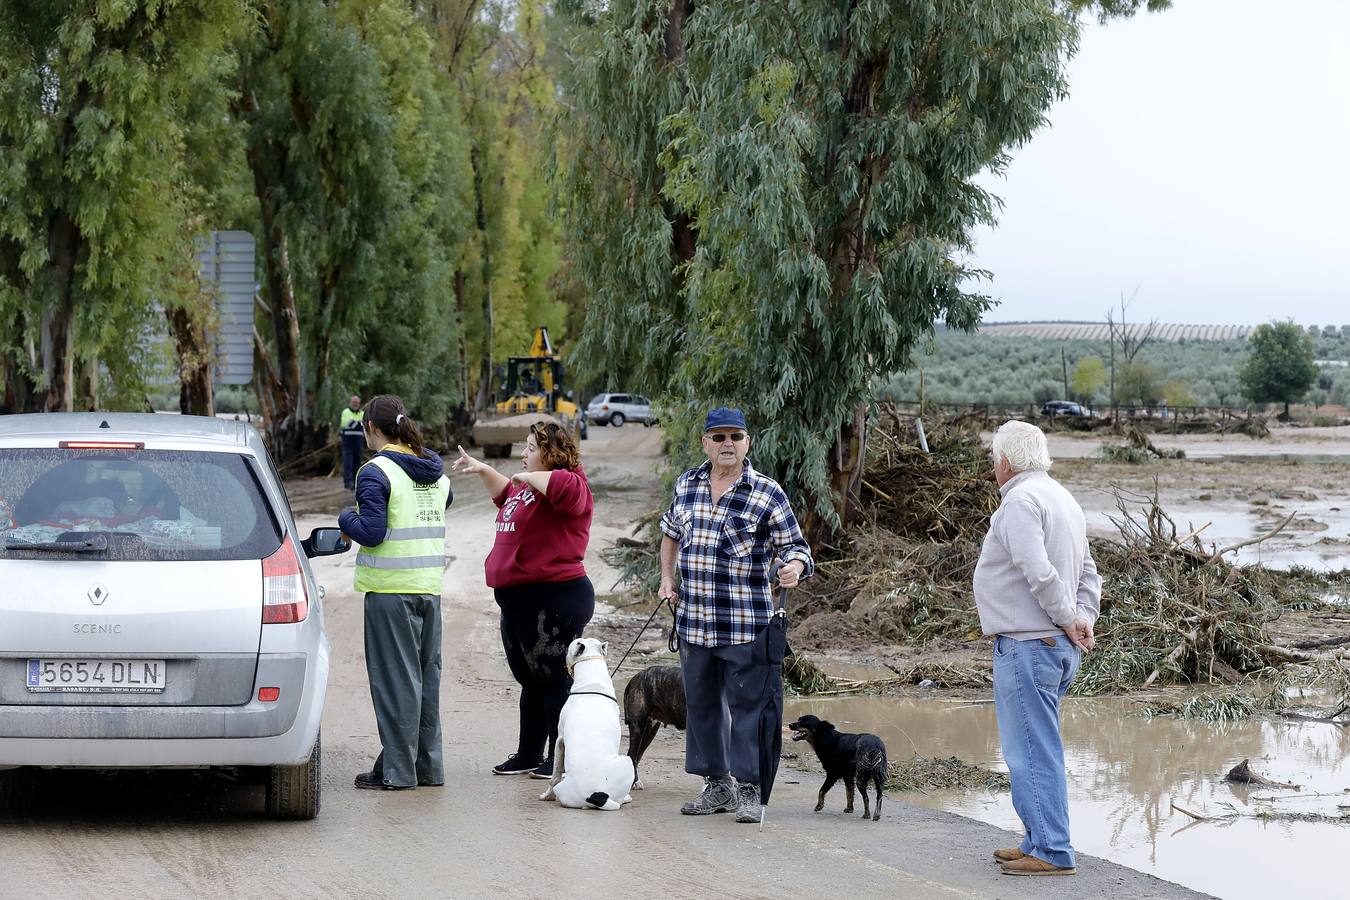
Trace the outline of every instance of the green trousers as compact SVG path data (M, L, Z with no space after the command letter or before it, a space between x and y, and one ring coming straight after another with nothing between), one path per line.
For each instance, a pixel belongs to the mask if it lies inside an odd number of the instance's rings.
M439 597L433 595L368 593L364 597L364 639L368 677L382 750L371 772L386 784L402 786L444 783L441 724L439 711L442 623Z

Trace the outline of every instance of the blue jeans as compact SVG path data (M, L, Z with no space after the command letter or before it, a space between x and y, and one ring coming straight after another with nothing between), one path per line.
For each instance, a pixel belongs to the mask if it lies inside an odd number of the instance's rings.
M1060 703L1079 668L1082 652L1062 634L1051 647L1039 639L1019 641L1002 636L996 637L994 655L994 687L996 715L1004 757L1010 773L1013 805L1027 832L1020 848L1025 853L1061 867L1075 867L1075 856L1070 840L1066 774L1059 718Z

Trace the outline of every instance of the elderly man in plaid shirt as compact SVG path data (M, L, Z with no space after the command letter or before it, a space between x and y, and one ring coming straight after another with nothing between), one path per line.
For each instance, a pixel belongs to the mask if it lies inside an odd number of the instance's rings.
M675 608L687 705L686 772L703 776L707 784L699 797L681 806L682 814L703 815L735 809L737 822L759 822L759 777L756 702L763 677L756 678L751 649L755 637L769 622L774 606L768 572L775 557L784 561L778 577L782 587L792 587L815 570L812 556L784 491L775 481L755 471L746 458L751 443L741 410L722 407L708 413L701 445L709 461L683 474L676 483L672 505L662 518L660 595ZM681 582L677 589L674 571L677 564Z

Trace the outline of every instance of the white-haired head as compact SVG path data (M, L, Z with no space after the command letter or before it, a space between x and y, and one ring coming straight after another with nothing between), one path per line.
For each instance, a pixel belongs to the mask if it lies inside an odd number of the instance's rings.
M991 448L994 461L1004 460L1014 473L1048 470L1052 464L1045 435L1036 425L1014 420L1003 423L995 433Z

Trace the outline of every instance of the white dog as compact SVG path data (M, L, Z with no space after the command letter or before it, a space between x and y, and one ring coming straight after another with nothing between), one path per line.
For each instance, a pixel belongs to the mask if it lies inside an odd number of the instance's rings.
M630 791L635 779L634 765L629 757L619 753L620 732L619 705L605 660L607 644L591 638L576 639L568 647L567 665L574 678L574 685L561 712L556 740L554 773L549 786L539 800L555 800L570 808L593 808L612 811L631 801Z

